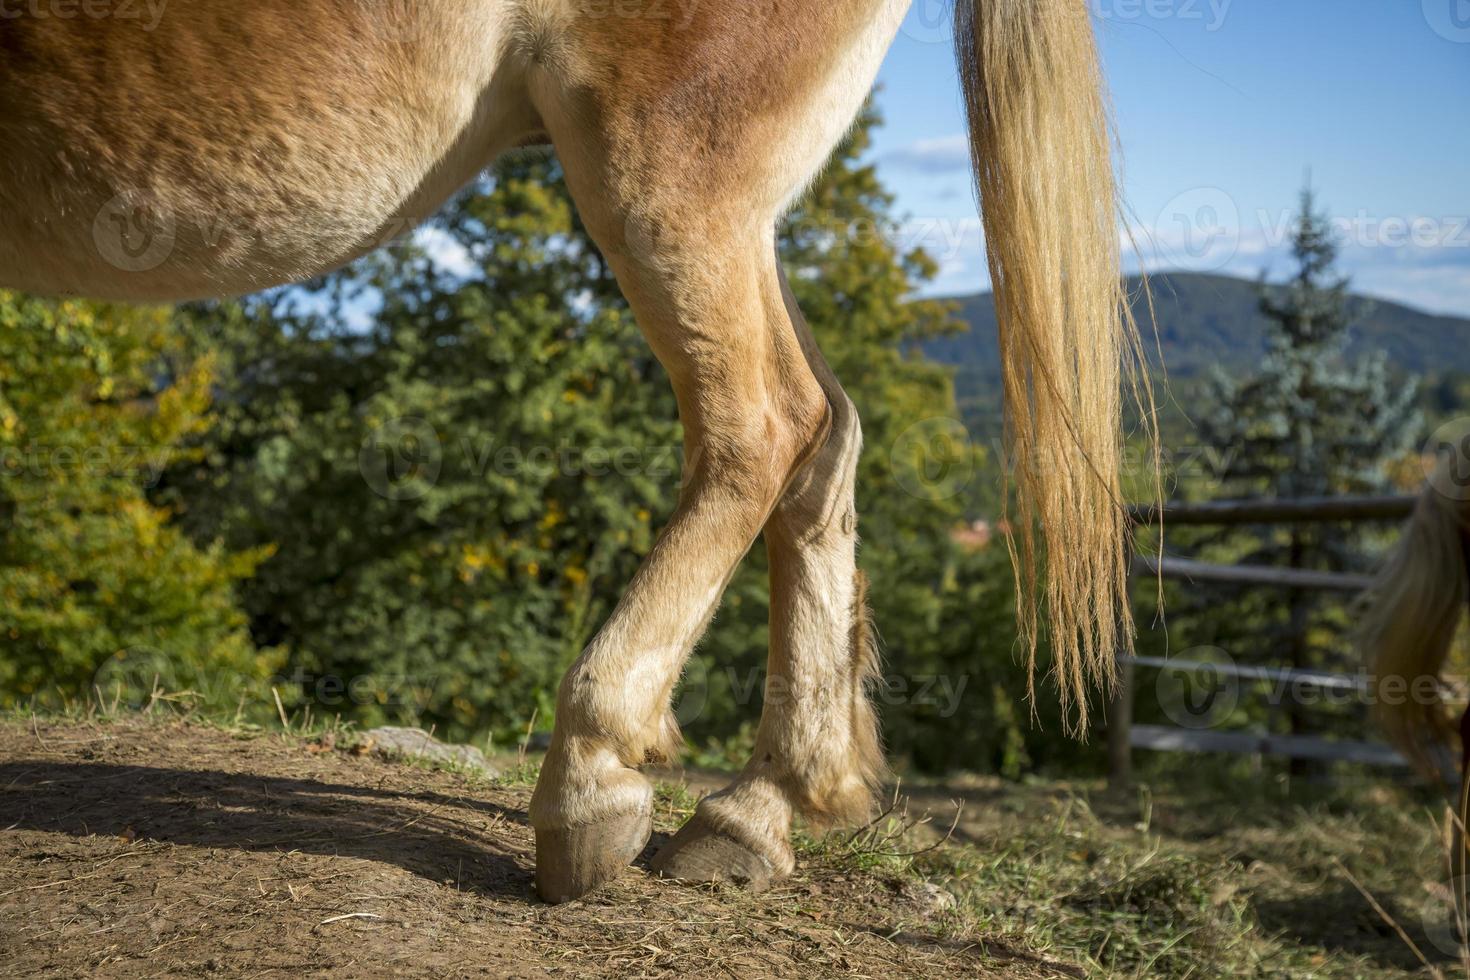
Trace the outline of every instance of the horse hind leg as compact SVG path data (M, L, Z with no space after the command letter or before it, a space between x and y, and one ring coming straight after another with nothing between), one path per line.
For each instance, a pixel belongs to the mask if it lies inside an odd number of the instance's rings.
M686 440L686 480L673 518L611 617L561 684L555 734L530 809L538 840L537 881L542 895L555 900L583 893L636 857L648 827L651 789L635 768L651 749L672 740L667 702L687 654L707 623L735 566L780 504L791 509L790 533L772 548L812 567L795 573L821 593L790 606L789 650L807 650L803 635L825 616L845 631L854 599L850 532L835 531L809 557L804 509L830 498L829 484L793 498L786 489L819 450L848 465L855 456L855 417L817 376L774 257L774 227L782 208L818 168L857 111L907 5L901 0L833 4L804 0L796 5L697 4L679 22L653 16L614 18L567 12L562 5L527 7L529 89L556 149L584 223L613 269L646 338L673 381ZM781 724L821 743L823 734L772 714L767 744L785 747ZM792 787L814 786L813 800L841 797L811 774L781 783L783 807ZM820 746L790 760L796 769L832 757ZM827 435L839 414L846 433L835 451ZM795 665L791 675L820 684L817 673ZM784 846L784 823L768 835ZM790 862L773 848L776 865Z
M687 200L681 192L655 186L627 199L615 193L604 175L606 160L593 141L563 135L558 147L583 218L616 272L642 330L673 381L685 435L686 471L677 509L614 612L560 684L554 737L533 797L530 816L537 838L537 886L542 897L555 902L581 895L626 867L643 849L651 824L651 787L635 767L678 743L668 702L686 657L712 615L735 567L759 533L792 476L820 443L829 424L827 402L791 329L771 251L773 222L752 227L736 209L724 210L719 200Z
M771 636L765 703L753 753L743 772L728 788L701 801L695 815L654 858L653 867L666 876L692 881L729 880L757 891L794 870L794 858L788 839L792 815L799 813L816 826L862 823L870 813L874 791L885 771L876 717L866 690L879 668L867 616L865 583L856 567L855 471L862 444L857 413L818 350L787 289L788 308L811 367L832 407L833 425L825 442L784 493L764 531L770 560Z

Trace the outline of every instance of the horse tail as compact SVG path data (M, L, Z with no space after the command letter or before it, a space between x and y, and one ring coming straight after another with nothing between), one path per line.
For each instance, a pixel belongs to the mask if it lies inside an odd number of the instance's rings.
M1438 679L1449 652L1462 613L1470 599L1470 574L1466 557L1467 505L1430 487L1422 493L1400 539L1378 573L1355 632L1357 644L1369 666L1374 699L1374 713L1386 736L1428 775L1438 774L1433 753L1452 738L1452 726L1439 697Z
M1016 500L1006 536L1016 574L1018 618L1028 663L1028 697L1035 694L1035 666L1040 622L1047 624L1064 715L1074 733L1086 729L1089 686L1112 686L1116 654L1132 645L1133 626L1126 593L1126 519L1121 490L1122 373L1126 362L1132 394L1142 408L1158 467L1151 392L1139 366L1142 349L1121 278L1117 201L1107 106L1088 8L1082 0L958 0L956 38L970 125L969 137L981 205L998 322L1008 461Z

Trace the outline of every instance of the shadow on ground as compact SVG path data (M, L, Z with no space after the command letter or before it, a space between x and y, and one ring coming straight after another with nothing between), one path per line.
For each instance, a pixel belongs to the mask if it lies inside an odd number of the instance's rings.
M152 840L193 846L260 851L296 851L331 856L345 856L394 864L422 877L493 896L532 899L532 868L525 862L526 812L493 803L437 794L219 771L24 761L0 764L0 828ZM480 827L464 819L467 811L486 816Z
M1257 900L1254 905L1259 924L1264 931L1290 937L1301 945L1321 948L1331 954L1366 956L1381 966L1411 971L1418 971L1422 965L1411 949L1395 936L1394 929L1376 913L1367 908L1361 895L1349 885L1343 884L1340 888L1287 900ZM1432 921L1425 921L1423 912L1436 907L1426 896L1425 909L1403 908L1384 896L1378 899L1388 916L1405 932L1431 964L1450 966L1456 962L1452 947L1443 950L1440 946L1453 940L1447 905L1442 916L1434 916Z

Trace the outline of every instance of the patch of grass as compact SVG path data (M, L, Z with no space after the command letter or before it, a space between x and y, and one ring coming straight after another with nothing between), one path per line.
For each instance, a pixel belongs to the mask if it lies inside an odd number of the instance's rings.
M521 759L516 763L501 770L500 774L496 781L502 786L534 786L540 774L541 765L538 761Z
M316 739L329 736L346 739L351 737L355 725L336 716L313 714L310 710L286 712L277 699L272 707L275 719L263 722L258 719L271 717L260 705L249 705L242 699L234 712L227 715L211 710L199 693L192 691L169 691L155 685L148 693L100 690L94 687L89 697L79 698L60 695L9 708L0 715L25 722L32 720L103 724L118 722L165 724L187 722L244 739L281 735L294 739Z
M1404 977L1424 974L1414 954L1345 879L1341 867L1352 867L1444 976L1461 975L1450 950L1441 950L1424 935L1421 910L1445 863L1432 821L1415 794L1377 784L1285 800L1255 801L1246 813L1200 801L1167 786L1126 797L1093 795L1084 787L1040 783L1024 786L994 782L972 818L961 819L947 840L949 820L917 821L897 811L859 834L798 838L803 858L843 869L938 884L957 899L953 929L988 935L1073 962L1102 977Z
M887 805L869 824L855 830L837 830L819 834L799 827L793 835L793 846L800 857L859 871L901 874L915 870L919 858L934 852L952 836L958 817L940 839L922 843L920 830L932 826L928 814L917 816L910 815L908 799L896 791Z
M1152 852L1135 864L1084 877L1064 900L1069 912L1090 925L1094 937L1089 954L1115 975L1124 971L1141 976L1185 976L1197 971L1202 958L1244 967L1252 960L1249 947L1254 924L1248 904L1237 895L1232 879L1237 868L1195 860L1183 855Z
M288 712L279 698L272 699L276 719L266 722L246 719L267 716L259 710L246 713L244 703L230 718L202 710L200 697L192 692L168 692L156 687L149 697L125 701L94 690L93 697L83 700L68 698L43 705L35 703L0 714L26 723L55 721L103 725L120 722L164 725L189 724L217 731L241 741L274 738L344 752L365 751L364 735L353 722L344 720L338 715L326 716L314 713L308 708ZM393 755L394 763L425 770L455 773L473 781L492 781L482 770L453 761L408 755ZM505 776L496 777L505 784L534 783L540 764L522 761Z
M654 811L655 817L673 828L681 825L688 817L692 816L701 796L694 793L683 783L659 780L655 785Z

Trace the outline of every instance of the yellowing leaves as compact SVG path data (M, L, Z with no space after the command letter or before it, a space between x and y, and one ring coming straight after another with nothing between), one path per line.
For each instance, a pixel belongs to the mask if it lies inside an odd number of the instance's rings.
M172 690L194 690L221 708L236 706L244 683L270 675L271 659L252 648L234 593L235 584L250 574L264 554L237 555L191 542L146 492L188 437L204 431L213 375L211 360L185 362L171 312L77 301L54 303L0 291L0 437L6 445L3 483L11 514L0 529L0 635L8 640L0 670L0 705L30 690L82 694L118 651L148 652L157 662L160 683Z
M554 499L548 501L545 511L538 525L540 529L544 531L553 529L564 522L566 518L566 514L558 501Z
M458 576L462 582L471 583L487 569L503 575L507 567L506 562L491 545L465 544L461 551L458 572Z

